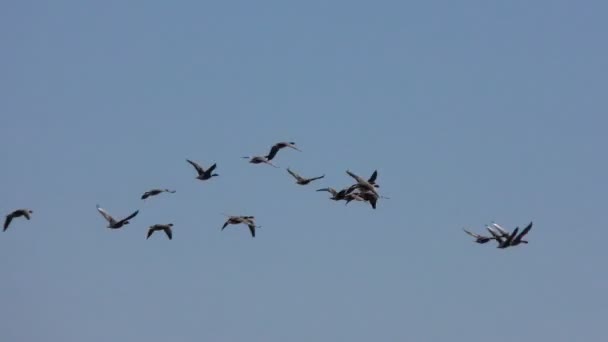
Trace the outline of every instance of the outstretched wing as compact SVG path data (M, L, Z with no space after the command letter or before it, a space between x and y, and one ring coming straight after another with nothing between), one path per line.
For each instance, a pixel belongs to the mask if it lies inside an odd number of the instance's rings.
M217 167L216 163L214 163L207 171L208 173L212 173L215 168Z
M307 179L309 180L307 181L313 181L324 178L326 176L324 175L320 176Z
M114 218L102 208L98 205L97 204L97 209L104 218L111 224L115 223L116 222Z
M531 230L533 224L531 221L524 229L515 239L516 242L520 242L527 233Z
M276 155L280 149L279 145L277 144L276 144L272 146L270 151L266 158L268 161L272 160Z
M480 236L480 235L473 233L463 228L464 231L471 236L475 238L479 238Z
M148 231L146 239L150 239L148 238L154 233L155 229L154 227L150 227Z
M301 176L291 170L289 169L291 168L287 168L287 172L293 176L293 177L299 181L305 180L301 177Z
M376 169L368 180L369 183L373 184L375 181L378 175L378 173Z
M249 229L252 236L253 237L255 237L255 231L256 227L255 225L250 223L251 224L248 224Z
M13 218L13 216L14 215L10 214L8 216L7 214L5 221L3 231L6 231L8 228Z
M333 195L335 196L337 193L335 189L328 187L329 188L324 188L316 190L317 191L325 191L329 192Z
M120 222L125 222L133 218L138 214L139 210L137 210L127 217L121 220Z
M185 160L192 165L196 170L199 175L203 174L205 172L202 166L188 159Z
M167 227L163 229L167 236L171 241L172 238L172 231L170 227Z

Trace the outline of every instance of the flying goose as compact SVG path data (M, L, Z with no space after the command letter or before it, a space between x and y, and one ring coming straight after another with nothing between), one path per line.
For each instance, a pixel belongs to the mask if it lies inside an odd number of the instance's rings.
M287 147L294 149L301 152L295 145L295 142L279 142L272 146L270 151L268 155L265 157L269 160L271 160L275 157L279 150L280 150Z
M324 178L325 175L320 176L311 178L304 178L299 175L288 168L287 167L287 172L293 176L296 180L296 183L300 185L306 185L315 180L321 179Z
M15 218L23 216L24 217L28 220L30 220L31 216L30 216L33 212L32 210L26 209L17 209L6 216L5 222L4 224L3 231L7 230L12 220Z
M489 237L476 234L469 231L463 228L464 231L469 235L475 238L476 239L475 242L482 244L484 244L494 239L497 239L494 237Z
M158 231L163 230L169 239L170 241L172 238L172 231L171 227L174 225L171 223L167 224L157 224L150 226L147 235L146 239L150 239L148 238L156 231Z
M206 170L200 165L188 159L185 160L192 165L196 170L198 174L196 178L200 180L206 180L211 178L215 176L219 176L219 174L213 172L216 167L215 163Z
M346 199L347 191L349 189L343 189L339 191L337 191L333 188L330 187L324 188L316 190L317 191L326 191L333 195L329 198L336 201L337 201Z
M255 225L255 221L254 223L255 217L253 216L229 216L220 230L224 230L227 226L231 224L235 225L240 224L246 224L249 228L252 237L255 237L255 229L260 227Z
M144 193L141 197L142 200L144 200L148 198L148 197L155 196L161 193L165 192L169 193L173 193L177 192L175 190L163 189L153 189Z
M118 229L122 227L122 226L130 223L129 220L133 218L138 214L139 210L136 211L127 217L123 219L118 221L116 220L103 209L98 205L97 204L97 209L104 218L108 221L108 225L107 228L116 229Z
M524 243L527 244L528 242L527 240L523 240L523 238L531 229L533 224L531 221L523 230L522 232L513 239L510 245L512 246L516 246L520 244L520 243Z
M245 156L241 158L247 159L251 159L249 161L249 163L256 164L264 163L276 168L280 168L279 167L275 165L265 156Z
M376 187L368 181L346 169L346 173L356 180L360 189L369 191L375 193L373 194L379 195L376 190Z
M498 244L497 248L503 249L508 247L511 246L511 242L512 242L519 229L520 228L515 228L515 229L512 233L505 237L504 235L498 233L491 228L487 227L488 230L496 240L497 240Z

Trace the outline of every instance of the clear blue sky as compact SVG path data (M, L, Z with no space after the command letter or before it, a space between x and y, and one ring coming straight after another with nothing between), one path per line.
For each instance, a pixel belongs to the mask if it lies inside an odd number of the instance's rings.
M608 66L606 1L531 1L175 1L4 1L0 7L0 151L2 156L0 210L3 215L21 206L34 209L32 221L17 219L0 237L0 338L9 342L204 341L300 342L317 341L604 341L608 302L606 198L608 187L606 82ZM366 176L378 168L382 194L392 198L380 201L377 211L362 203L335 203L315 188L350 184L346 168ZM463 226L479 232L493 219L510 229L534 221L528 245L504 250L474 243L462 230ZM325 179L309 187L297 186L285 170L249 164L240 156L265 153L274 142L295 140L304 152L281 150L275 162L309 176L326 173ZM262 228L253 240L244 226L232 226L221 232L222 213L255 215ZM98 203L118 217L140 208L140 214L124 230L109 230L94 206ZM219 177L202 184L185 158L207 165L217 161ZM148 225L174 222L174 240L157 235L145 240ZM140 201L141 193L155 187L175 188L177 193Z

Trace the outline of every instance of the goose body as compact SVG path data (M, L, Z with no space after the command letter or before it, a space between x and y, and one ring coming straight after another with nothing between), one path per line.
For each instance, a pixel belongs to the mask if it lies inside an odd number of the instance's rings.
M147 235L146 239L149 239L152 234L157 231L164 231L170 241L172 238L172 231L171 227L174 225L171 223L167 224L157 224L150 226Z
M33 211L29 209L17 209L12 212L6 216L3 228L3 231L6 231L14 218L23 217L25 217L29 221L33 212Z
M139 210L136 211L127 217L120 220L117 220L112 217L109 213L98 205L97 204L97 209L102 216L107 220L108 224L107 228L113 229L117 229L121 228L125 225L130 224L129 220L133 218L138 214Z
M158 195L164 192L170 193L174 193L176 192L175 190L163 189L151 189L153 190L146 191L141 197L142 200L144 200L150 197Z
M324 178L326 176L324 175L316 177L308 178L301 177L300 175L295 172L294 172L289 168L287 168L287 172L291 175L296 179L296 183L300 185L306 185L312 182L313 181Z
M192 165L195 169L197 171L197 175L196 179L203 180L207 180L213 177L219 176L219 174L213 172L215 169L217 165L215 163L206 170L199 164L188 159L185 160Z

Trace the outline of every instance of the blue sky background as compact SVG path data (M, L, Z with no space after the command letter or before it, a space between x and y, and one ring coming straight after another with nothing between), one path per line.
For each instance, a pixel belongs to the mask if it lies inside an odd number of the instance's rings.
M470 1L217 1L4 1L0 6L0 151L2 155L0 210L4 214L22 206L34 209L32 221L16 220L0 237L0 333L3 341L408 341L604 341L608 307L606 263L607 119L606 83L608 66L606 1ZM346 168L366 176L378 168L382 194L392 198L380 201L376 211L363 203L340 204L313 190L324 186L343 187L350 183ZM476 244L461 231L464 226L480 233L492 219L511 229L534 221L528 245L504 250ZM266 153L273 143L286 140L297 142L303 151L281 150L275 163L309 176L326 173L325 179L309 187L297 186L284 170L246 163L240 156ZM244 226L231 226L220 233L224 213L255 215L262 228L253 240ZM98 203L118 217L140 208L140 214L124 230L109 230L94 206ZM202 184L185 158L207 165L217 161L219 177ZM174 222L174 240L157 235L145 240L148 225ZM177 193L140 201L141 193L155 187L175 188Z

